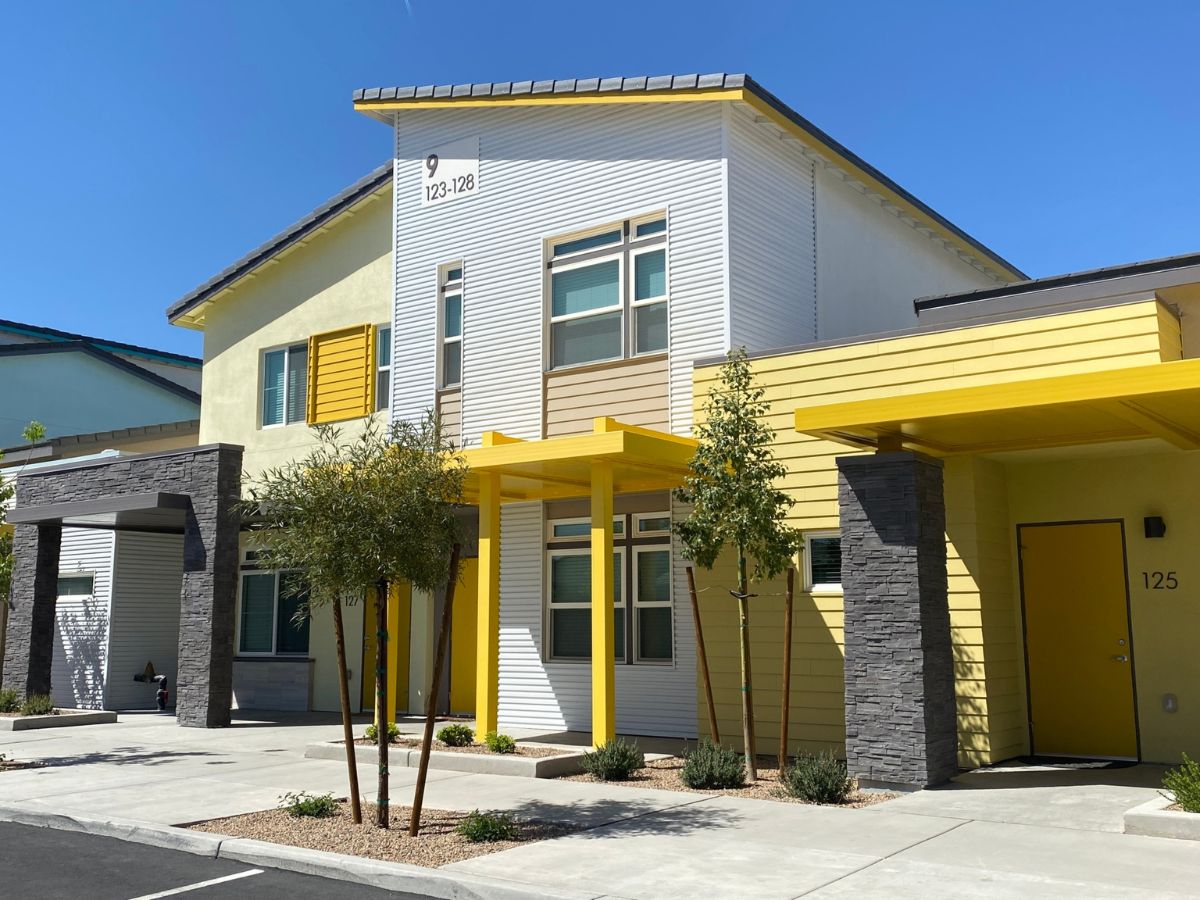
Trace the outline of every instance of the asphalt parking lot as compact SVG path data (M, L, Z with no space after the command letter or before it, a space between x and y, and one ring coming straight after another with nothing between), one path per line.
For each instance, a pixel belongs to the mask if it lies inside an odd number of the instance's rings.
M333 880L270 869L262 869L229 860L214 859L98 836L0 822L0 857L5 867L3 895L22 900L156 900L161 897L179 897L183 900L240 900L249 896L259 900L294 900L298 898L321 898L325 900L390 900L426 897L422 895L394 893Z

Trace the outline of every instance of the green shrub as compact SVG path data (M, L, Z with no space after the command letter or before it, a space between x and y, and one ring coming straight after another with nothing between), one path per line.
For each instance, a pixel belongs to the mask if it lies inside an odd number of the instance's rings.
M644 755L637 745L627 742L620 738L614 738L584 756L580 764L584 771L601 781L620 781L627 780L633 772L645 766Z
M449 746L460 747L470 745L474 739L474 732L470 727L460 724L452 724L444 727L437 732L436 739Z
M29 716L48 715L54 713L54 706L51 696L47 694L29 695L20 707L20 714L23 716Z
M400 733L397 723L388 723L387 730L388 743L395 743L399 741L400 737ZM378 730L375 724L369 724L365 730L364 737L371 742L377 742L378 738Z
M1163 787L1170 792L1176 802L1185 811L1196 813L1200 812L1200 765L1184 753L1182 757L1182 763L1179 768L1168 770L1163 777Z
M280 804L292 817L308 817L321 818L330 816L335 814L337 810L337 802L331 794L315 795L304 792L297 793L287 793L281 796Z
M812 803L833 804L844 803L854 788L854 780L849 776L845 762L828 750L818 754L802 754L782 774L783 787L789 795Z
M477 809L466 816L457 827L457 832L472 843L483 842L510 841L519 839L519 828L509 815L502 813L482 813Z
M18 695L16 691L12 689L0 689L0 713L10 713L18 711L20 703Z
M493 731L486 734L485 738L485 742L489 750L494 753L505 754L511 754L516 752L516 741L510 736Z
M685 754L681 778L686 787L700 789L723 789L740 788L744 786L746 776L744 758L733 749L713 744L709 738L702 738L695 749Z

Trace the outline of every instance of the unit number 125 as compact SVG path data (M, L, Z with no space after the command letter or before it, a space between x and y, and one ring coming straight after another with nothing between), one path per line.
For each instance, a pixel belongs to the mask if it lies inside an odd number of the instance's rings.
M1155 590L1175 590L1178 586L1178 581L1175 571L1164 572L1160 571L1143 571L1144 588Z

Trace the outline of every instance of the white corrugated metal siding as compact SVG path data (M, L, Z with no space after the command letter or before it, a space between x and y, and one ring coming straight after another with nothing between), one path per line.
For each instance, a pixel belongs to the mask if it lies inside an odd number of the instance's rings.
M437 265L460 259L464 261L463 443L478 443L480 433L491 428L531 440L540 437L543 357L543 240L569 232L664 208L670 215L671 335L674 430L686 432L691 422L691 359L723 350L724 260L722 230L722 116L719 104L694 103L630 107L565 107L415 111L401 114L397 135L396 194L396 315L394 363L406 376L395 379L393 417L416 417L433 404L435 377L435 289ZM420 204L422 160L428 151L457 138L479 135L481 150L479 192L474 196L424 208Z
M134 682L133 675L144 670L148 662L152 662L156 673L168 676L171 697L175 698L177 690L176 676L179 634L180 600L183 572L183 536L122 532L117 534L111 606L111 629L104 705L110 709L152 709L156 706L154 685Z
M107 655L114 544L114 532L101 530L64 528L62 534L59 574L90 573L94 575L93 595L60 597L57 602L51 680L53 700L56 706L89 709L102 709Z
M747 112L734 107L729 116L729 223L732 343L757 351L816 339L816 277L813 163L799 152L796 144L782 140L776 133L753 121Z

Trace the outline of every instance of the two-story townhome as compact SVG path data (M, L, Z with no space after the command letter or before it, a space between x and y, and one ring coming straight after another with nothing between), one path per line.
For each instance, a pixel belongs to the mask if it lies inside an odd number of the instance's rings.
M670 526L684 511L672 498L693 448L693 364L738 345L757 350L910 325L916 295L1001 286L1020 273L743 75L712 75L370 89L355 92L355 108L394 129L394 316L391 415L406 420L435 405L453 425L467 456L479 519L479 550L471 603L477 606L474 669L456 640L450 686L474 675L475 691L466 690L482 731L512 726L591 731L597 743L616 732L687 737L698 733L695 651L682 558ZM737 731L732 672L717 670L725 734ZM710 636L718 660L736 634L723 620ZM834 712L826 710L821 737L833 742ZM794 733L804 738L805 708L799 703Z
M70 461L116 458L195 445L199 428L201 360L183 355L27 323L0 321L0 481ZM50 690L57 705L87 708L124 708L155 705L155 689L131 681L150 661L173 678L178 616L157 608L157 590L178 591L181 541L175 536L148 533L117 532L91 528L65 528L62 533L59 567L55 580L56 614L46 622L52 636L53 678ZM9 599L0 596L0 659L7 644ZM31 420L42 423L46 434L32 445L22 439L22 431ZM0 532L11 532L13 526L0 523Z

